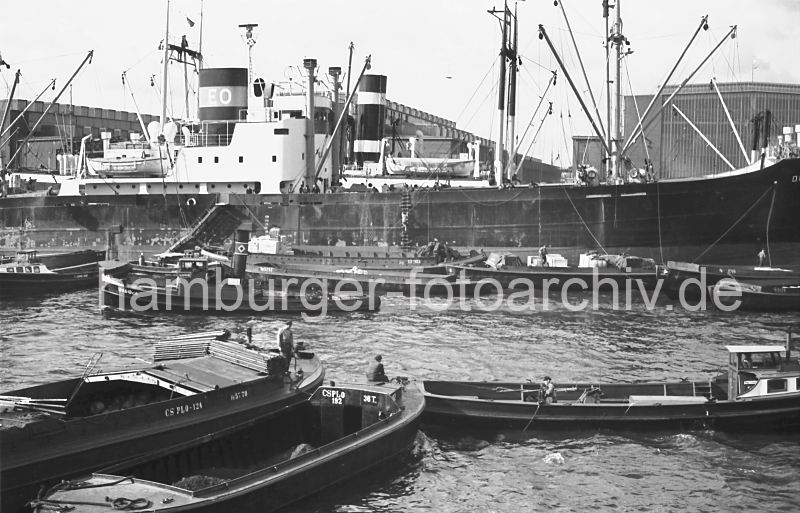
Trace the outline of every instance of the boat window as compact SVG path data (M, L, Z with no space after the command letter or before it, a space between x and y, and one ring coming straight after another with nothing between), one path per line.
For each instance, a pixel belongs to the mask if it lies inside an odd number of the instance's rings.
M767 393L783 392L787 391L787 379L770 379L767 383Z
M749 374L744 374L741 378L740 394L743 394L748 392L754 388L758 381L753 375Z
M20 273L24 272L24 268L21 266L19 266L15 268L15 272Z
M32 273L33 271L31 266L26 266L25 268L25 272L28 273Z
M800 378L796 378L795 381L795 389L796 391L800 391Z
M34 269L34 273L40 273L41 271L41 267L39 266L35 266Z

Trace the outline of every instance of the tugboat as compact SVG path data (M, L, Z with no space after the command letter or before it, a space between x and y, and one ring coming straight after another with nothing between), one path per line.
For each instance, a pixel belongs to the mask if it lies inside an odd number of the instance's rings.
M156 267L130 264L130 272L123 276L113 276L102 273L100 280L100 309L136 312L154 311L165 312L189 312L196 311L226 313L306 313L323 315L334 312L375 311L380 308L381 300L375 287L353 292L332 293L303 283L298 290L261 274L247 273L247 244L250 231L246 228L236 231L232 268L209 257L190 254L179 259L176 266Z

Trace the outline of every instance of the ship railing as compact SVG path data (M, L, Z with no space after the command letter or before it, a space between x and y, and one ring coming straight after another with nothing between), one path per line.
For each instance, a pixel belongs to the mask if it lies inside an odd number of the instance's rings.
M110 143L110 148L115 149L150 149L150 144L145 142L132 142L126 141L124 142L114 142Z
M191 134L187 146L213 147L230 145L232 137L232 134L206 134L201 133L197 134Z

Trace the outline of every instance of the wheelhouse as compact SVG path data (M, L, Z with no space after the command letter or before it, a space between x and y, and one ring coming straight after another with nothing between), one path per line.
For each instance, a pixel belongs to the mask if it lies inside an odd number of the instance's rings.
M800 363L796 357L792 357L790 346L770 345L744 345L742 346L725 346L729 353L728 378L728 397L737 400L744 400L800 393Z

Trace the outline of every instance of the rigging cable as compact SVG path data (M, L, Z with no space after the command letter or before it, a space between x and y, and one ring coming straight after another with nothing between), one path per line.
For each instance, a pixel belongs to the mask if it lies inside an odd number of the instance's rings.
M773 199L774 195L775 184L771 184L769 188L767 188L757 200L749 207L747 209L725 232L710 245L699 255L693 260L695 262L703 256L711 249L731 231L737 225L742 221L745 217L766 195L770 190L773 190Z
M266 225L262 223L252 210L250 208L245 201L242 201L241 204L249 213L252 220L255 221L258 226L268 232ZM238 197L242 195L237 193L232 193L234 197Z
M600 249L606 254L608 253L603 246L595 236L581 215L568 193L564 185L562 183L560 187L569 201L584 227ZM540 221L541 224L541 218Z
M776 194L776 190L773 186L773 192L771 200L769 212L767 217L766 232L766 249L769 266L772 267L770 246L769 241L769 230L775 199Z
M585 165L586 161L586 155L588 151L589 145L591 138L591 136L587 135L586 138L586 142L584 146L584 150L582 155L581 158L581 165Z
M497 63L496 59L492 59L492 64L486 72L478 85L473 92L471 96L458 115L455 120L457 124L464 113L483 85L490 73L492 73ZM481 104L481 105L485 102L485 98Z
M638 120L640 124L643 124L643 121L635 94L632 97ZM624 59L625 69L626 74L629 88L632 92L633 89L628 67L627 62L628 58ZM650 160L650 156L648 147L646 141L646 137L642 136L642 142L645 153L647 159Z

